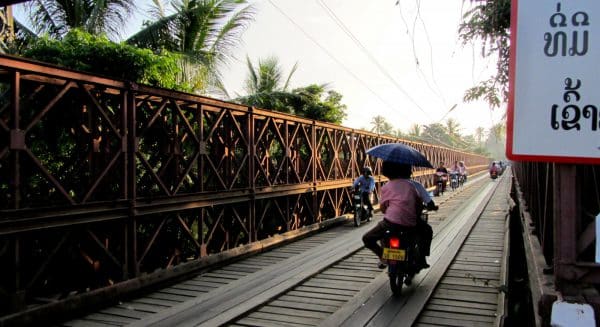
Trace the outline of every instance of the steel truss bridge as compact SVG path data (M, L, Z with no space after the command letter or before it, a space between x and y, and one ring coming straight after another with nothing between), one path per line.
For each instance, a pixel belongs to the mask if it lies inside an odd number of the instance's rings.
M4 315L36 310L40 312L89 303L179 276L236 255L257 251L264 241L275 242L285 239L279 235L307 232L349 212L351 200L350 185L363 166L373 166L378 189L385 180L379 173L379 164L364 153L368 148L382 143L402 142L417 148L433 162L463 160L473 173L487 168L488 158L446 148L403 140L237 104L85 74L8 56L0 56L0 218L0 309ZM433 181L433 169L417 169L414 177L429 187Z

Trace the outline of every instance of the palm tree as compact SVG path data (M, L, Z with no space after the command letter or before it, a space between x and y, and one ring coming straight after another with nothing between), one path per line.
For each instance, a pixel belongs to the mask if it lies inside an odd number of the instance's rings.
M163 49L182 54L183 58L181 62L182 67L187 67L187 72L181 76L181 82L195 86L198 92L218 91L226 93L222 83L222 79L218 69L222 65L227 65L232 58L232 50L240 41L241 34L253 18L253 10L246 0L181 0L172 3L175 13L167 15L160 0L153 0L155 6L152 13L154 20L146 23L143 29L129 38L126 42L142 47L159 51Z
M453 137L455 136L459 136L460 130L460 125L455 119L451 118L449 118L446 122L446 127L445 125L448 134Z
M79 28L91 34L97 35L102 33L106 33L111 36L118 36L123 29L126 21L132 13L135 8L133 0L36 0L28 2L27 6L34 31L39 34L46 33L52 37L57 38L61 38L70 30L74 28Z
M378 133L376 134L381 134L385 128L386 121L385 117L379 115L374 117L373 117L371 121L371 125L374 127L370 130L373 132Z
M479 146L483 145L482 144L483 139L485 136L485 129L482 127L477 127L475 131L475 137L477 141Z
M279 91L287 92L290 81L298 66L297 63L293 66L285 81L282 86L283 76L283 71L276 56L258 60L258 66L255 68L249 57L247 57L248 75L245 82L245 92L249 95L274 92Z
M421 131L421 126L418 124L412 124L408 132L408 135L413 138L419 138L421 135L422 129Z
M501 122L494 125L490 128L490 134L494 136L497 140L501 140L505 139L506 135L506 125L502 122Z
M288 90L290 81L297 68L297 63L293 67L284 82L284 72L276 57L270 57L263 59L259 59L257 67L253 64L249 57L246 57L248 70L244 88L247 95L239 97L234 101L247 105L289 113L295 113L294 103L299 106L301 101L299 96ZM323 85L321 92L325 89Z

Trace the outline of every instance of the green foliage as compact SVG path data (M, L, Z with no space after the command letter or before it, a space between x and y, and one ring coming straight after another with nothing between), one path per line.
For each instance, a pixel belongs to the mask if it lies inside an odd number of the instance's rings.
M294 108L296 114L307 118L340 124L347 115L345 111L347 106L341 103L342 95L334 90L330 90L326 91L325 85L319 85L313 84L305 87L294 89L293 93L298 95L300 99L300 105Z
M175 77L181 72L177 62L180 56L164 51L158 55L147 49L142 49L122 43L115 43L102 36L95 36L76 29L71 31L61 40L55 40L48 37L42 37L34 41L22 54L25 57L73 69L107 76L113 78L133 81L149 85L184 91L188 91L192 88L185 84L178 84Z
M279 91L267 92L268 91L237 98L235 101L242 104L297 115L305 118L340 124L346 116L346 105L341 103L342 95L334 90L326 90L325 86L313 84L308 86L294 89L292 92Z
M463 22L459 28L460 37L464 44L478 40L483 41L482 51L481 53L483 57L488 57L496 55L498 58L496 75L491 77L466 91L464 98L465 101L471 101L479 99L484 99L489 103L492 108L499 107L502 101L507 101L508 97L508 82L510 38L510 28L511 0L495 0L493 1L481 1L463 16Z
M294 65L284 82L284 74L276 57L269 57L265 59L259 59L256 67L247 56L248 73L245 83L245 91L249 94L234 100L246 105L298 115L306 118L340 124L346 116L346 105L342 104L342 94L333 90L327 90L327 86L314 84L288 91L288 87L292 76L297 69L297 64Z
M195 91L202 93L209 91L225 93L219 68L223 65L228 65L233 58L233 51L241 40L241 35L253 19L254 13L252 6L245 0L199 0L171 1L175 13L167 15L160 0L155 0L153 9L149 12L151 20L144 23L143 28L128 39L127 43L156 51L163 49L182 55L183 60L178 63L189 67L183 68L187 73L179 75L179 82L184 84L193 85ZM194 70L193 65L200 66Z
M386 135L395 136L397 133L394 129L393 125L387 121L385 117L379 115L372 118L371 122L370 122L373 127L372 126L371 132L374 132L378 134L382 134Z
M46 33L55 38L61 38L73 29L78 28L95 35L99 35L103 33L107 33L112 36L118 35L123 31L123 27L129 17L135 9L134 0L39 0L29 2L26 6L29 12L29 17L36 32L41 34Z

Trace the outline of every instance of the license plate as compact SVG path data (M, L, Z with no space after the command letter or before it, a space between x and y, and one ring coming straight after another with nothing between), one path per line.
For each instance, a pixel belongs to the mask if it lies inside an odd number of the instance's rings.
M383 254L382 258L387 260L404 261L406 260L406 251L402 249L398 249L384 248Z

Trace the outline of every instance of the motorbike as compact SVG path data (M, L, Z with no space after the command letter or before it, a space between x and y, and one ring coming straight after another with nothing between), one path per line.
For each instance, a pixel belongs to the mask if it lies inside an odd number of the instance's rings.
M491 171L490 172L490 176L492 180L493 178L493 180L497 179L498 175L498 174L497 170L493 170Z
M414 230L400 227L386 230L385 235L382 241L383 251L382 259L387 261L389 282L392 293L396 296L400 296L402 291L403 284L410 285L414 276L422 269L419 264L420 252ZM424 211L421 216L426 222L428 218L428 214Z
M454 172L450 174L450 184L453 191L457 189L459 186L459 174Z
M444 183L446 179L446 177L444 173L442 172L436 172L435 178L436 180L436 188L434 194L434 195L438 196L443 194L444 188Z
M359 190L355 190L353 196L353 208L354 216L353 218L354 222L354 226L358 227L362 222L371 220L369 213L368 206L364 202L364 200L362 196L362 192Z

